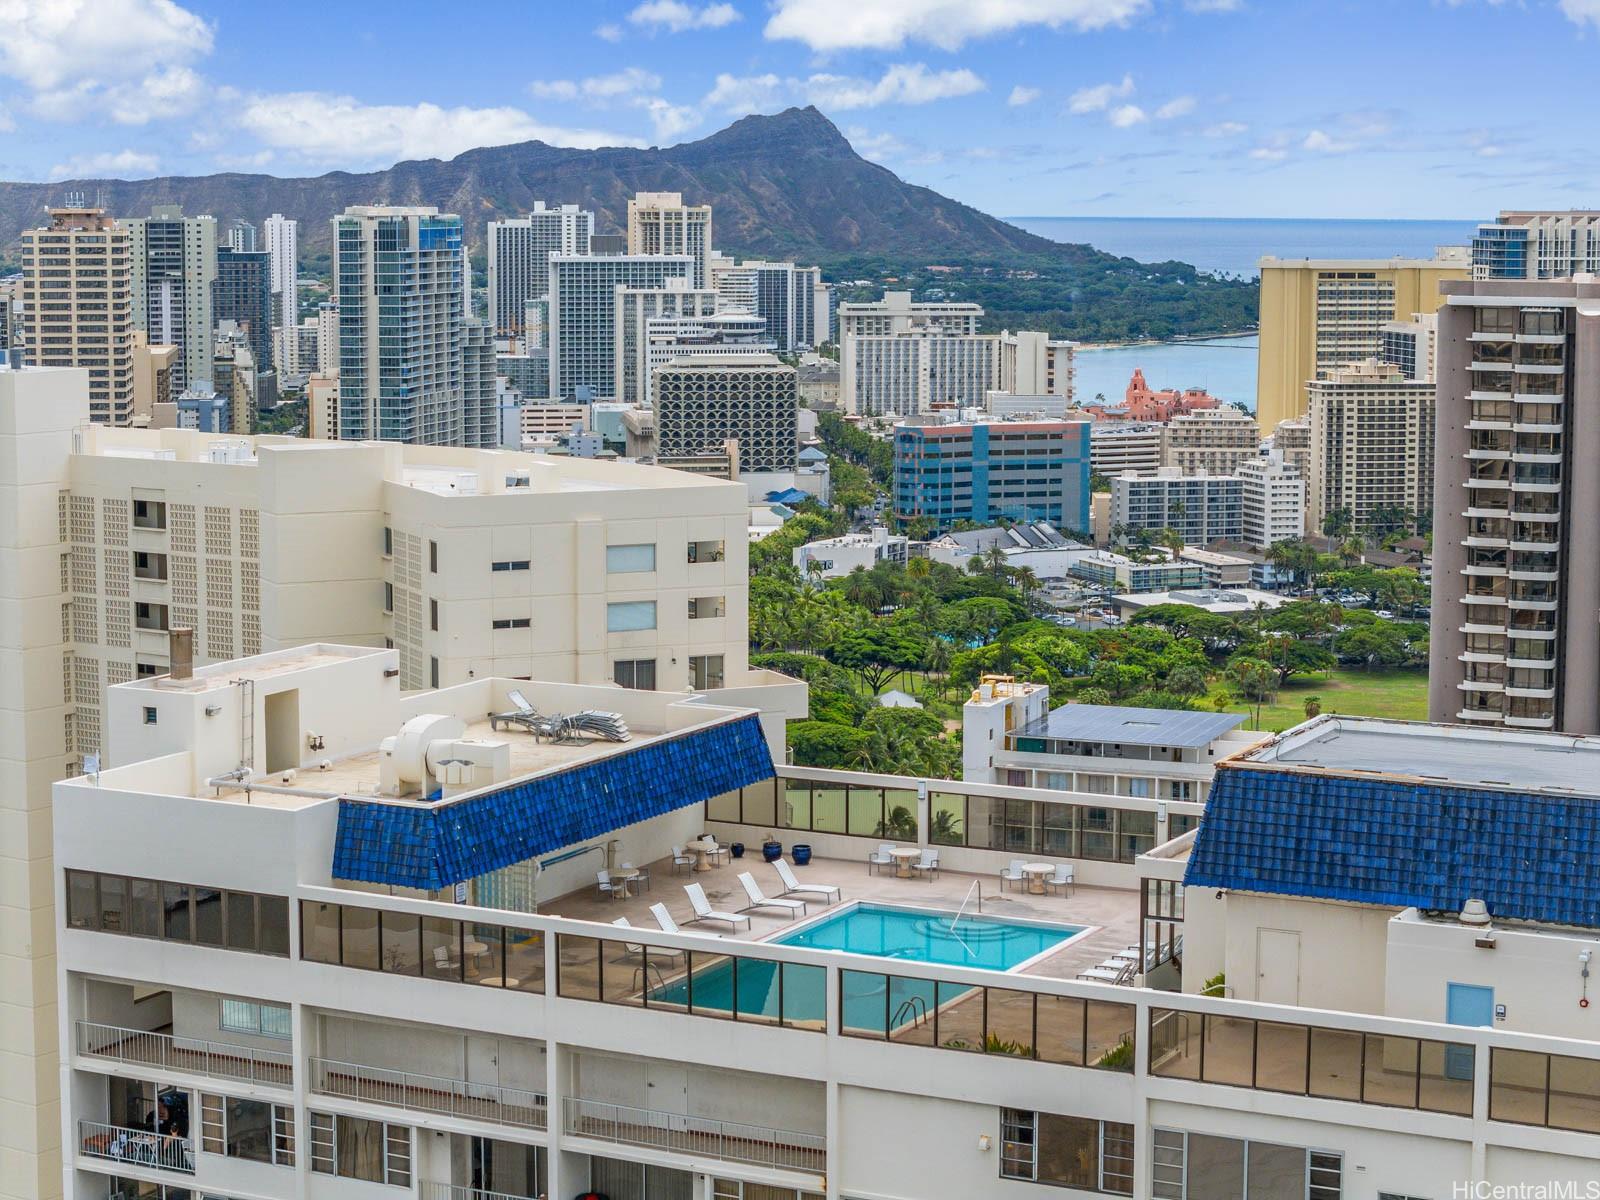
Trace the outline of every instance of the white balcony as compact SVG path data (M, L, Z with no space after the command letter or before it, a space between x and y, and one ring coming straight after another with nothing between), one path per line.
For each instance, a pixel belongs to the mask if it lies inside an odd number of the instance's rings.
M759 1166L820 1174L826 1171L826 1141L822 1135L719 1121L662 1111L634 1108L570 1097L564 1101L566 1135L592 1140L655 1149L696 1158L708 1158Z
M1506 726L1516 728L1549 729L1554 727L1554 716L1552 714L1547 716L1515 716L1507 715L1503 717L1503 721Z
M232 1044L177 1037L171 1035L81 1020L76 1021L77 1052L80 1056L104 1059L124 1064L153 1067L210 1078L233 1080L284 1088L292 1087L293 1057L288 1051L274 1051Z
M317 1093L401 1108L412 1111L535 1130L547 1129L547 1100L542 1093L462 1080L413 1073L317 1057L309 1058L311 1090Z
M149 1130L124 1127L101 1122L79 1120L79 1151L82 1156L143 1169L169 1171L190 1175L196 1170L193 1139L156 1133Z

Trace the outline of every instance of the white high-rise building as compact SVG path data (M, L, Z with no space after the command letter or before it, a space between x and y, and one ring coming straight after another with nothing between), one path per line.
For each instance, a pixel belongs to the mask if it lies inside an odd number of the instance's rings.
M1308 484L1308 527L1317 532L1334 512L1347 512L1357 532L1401 524L1433 510L1435 469L1435 385L1429 381L1409 380L1393 365L1367 359L1307 383L1311 445ZM1495 463L1496 479L1507 472L1505 459Z
M129 230L134 325L147 333L150 344L177 345L179 353L173 367L172 385L175 394L210 378L213 355L213 294L217 273L217 221L209 215L185 217L179 205L155 205L149 217L125 219L119 222Z
M274 213L265 221L263 229L265 247L270 255L271 288L274 300L275 324L280 327L291 327L298 324L298 220Z
M322 374L337 374L339 363L339 312L337 302L323 302L319 306L316 318L317 328L317 351L316 370Z
M769 354L777 349L768 336L765 323L755 314L736 312L720 312L710 316L696 317L662 316L644 320L645 334L640 349L641 368L637 374L642 386L636 402L646 407L654 407L658 390L657 373L666 366L711 365L722 362L737 363L756 355Z
M656 467L387 443L334 443L88 426L88 377L83 369L0 369L0 722L11 732L0 746L0 785L13 821L0 841L0 927L36 933L0 939L0 1154L0 1195L60 1195L55 989L49 936L49 785L104 749L103 689L109 684L168 673L171 629L192 628L196 663L329 640L395 649L393 686L409 689L505 673L596 684L641 678L658 667L661 686L682 689L695 662L711 659L732 685L746 678L746 489ZM270 1180L235 1194L281 1195ZM723 615L689 620L694 600ZM236 980L240 995L257 994L261 982Z
M1473 280L1530 280L1567 278L1575 274L1600 272L1600 212L1579 210L1548 210L1544 211L1502 211L1494 222L1479 225L1471 243Z
M650 366L648 351L650 344L649 321L662 317L692 319L709 317L719 310L719 296L713 289L691 289L687 278L668 279L664 287L641 288L620 286L615 289L616 309L614 339L616 359L614 369L616 397L620 402L636 405L647 404Z
M663 462L720 452L729 441L737 441L740 472L793 472L798 450L796 372L772 355L745 351L743 357L711 361L675 360L659 368L653 376L658 453Z
M486 235L487 257L488 319L496 337L523 337L526 304L547 294L549 283L549 257L552 253L587 254L594 223L594 214L571 203L549 208L544 201L537 201L525 217L488 222Z
M1006 332L1000 334L1002 390L1021 396L1046 396L1063 397L1069 405L1074 397L1076 344L1070 341L1053 339L1046 333L1035 331Z
M839 304L841 402L848 413L876 416L910 416L927 412L934 405L980 406L987 391L1001 388L1001 357L998 339L977 333L983 310L977 303L913 303L910 291L888 291L880 301Z
M710 205L685 205L681 194L673 192L640 192L627 202L627 251L629 255L687 255L693 260L692 281L695 288L711 287L712 255L712 211Z
M821 282L819 267L797 267L793 262L747 262L736 265L725 259L712 265L713 281L721 309L755 313L763 319L770 339L781 353L793 353L814 347L816 323L814 307Z
M1305 529L1306 481L1297 468L1286 463L1281 452L1274 452L1240 462L1235 471L1241 482L1243 540L1264 551L1279 542L1302 537Z
M599 255L551 254L549 278L549 397L567 400L578 398L581 389L588 400L613 399L618 394L616 333L618 326L618 289L662 289L672 280L692 280L696 261L686 255L633 254Z

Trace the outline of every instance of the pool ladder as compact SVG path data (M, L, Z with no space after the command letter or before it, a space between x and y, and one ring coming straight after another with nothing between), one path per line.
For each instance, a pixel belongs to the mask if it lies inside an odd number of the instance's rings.
M895 1011L889 1027L891 1031L898 1029L901 1025L903 1017L909 1017L911 1026L915 1028L925 1021L928 1016L926 1001L920 996L912 996L901 1003Z

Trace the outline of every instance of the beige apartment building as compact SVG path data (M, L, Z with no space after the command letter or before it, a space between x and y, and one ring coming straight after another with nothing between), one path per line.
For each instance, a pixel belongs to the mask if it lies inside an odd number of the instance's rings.
M682 194L671 192L640 192L627 201L627 247L629 255L687 255L693 259L692 286L700 290L711 286L711 268L713 251L712 210L710 205L684 205ZM579 252L588 253L586 246Z
M1466 247L1444 247L1431 259L1325 260L1264 258L1260 260L1260 329L1258 359L1257 417L1263 429L1275 428L1281 421L1306 415L1306 383L1334 369L1381 354L1384 324L1434 312L1440 306L1439 282L1467 278L1471 270L1470 254Z
M1255 418L1234 408L1217 408L1178 415L1162 427L1161 444L1162 467L1176 469L1187 475L1232 475L1240 464L1259 455L1260 436Z
M53 963L50 956L49 786L86 768L102 747L104 687L168 671L170 630L193 628L195 661L205 663L320 641L395 648L401 689L418 689L498 675L671 690L739 686L747 677L747 501L744 487L651 466L383 442L331 443L281 437L234 437L183 430L123 429L90 423L84 369L0 370L0 729L0 789L9 817L0 846L0 1196L58 1195L60 1177Z
M1311 434L1309 418L1303 416L1279 422L1273 434L1272 450L1282 455L1284 462L1298 470L1302 478L1310 479Z
M132 357L134 376L133 424L145 426L154 424L158 405L171 407L177 398L172 386L173 367L178 355L178 347L169 345L150 345L147 334L140 330L133 330Z
M89 416L94 422L127 425L135 414L133 273L130 234L99 208L68 207L49 209L50 226L22 231L22 304L21 345L26 363L48 367L83 367L90 373Z
M1379 509L1400 509L1416 514L1432 511L1434 480L1434 385L1430 382L1409 380L1393 365L1371 359L1337 370L1307 384L1311 441L1307 528L1318 533L1326 516L1340 508L1350 510L1357 531L1370 528Z

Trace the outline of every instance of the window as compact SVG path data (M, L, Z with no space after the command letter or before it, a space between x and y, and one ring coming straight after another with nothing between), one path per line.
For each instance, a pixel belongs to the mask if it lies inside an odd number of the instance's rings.
M411 1130L409 1126L313 1111L310 1115L312 1172L406 1188L411 1187Z
M68 927L188 942L280 956L288 953L287 904L286 898L74 870L66 871Z
M135 528L154 530L165 530L167 526L166 519L166 507L165 502L135 499L133 503L133 524Z
M614 664L613 681L620 686L631 689L653 691L656 685L656 659L640 659L638 660L619 660Z
M725 615L725 597L721 596L690 598L688 602L688 616L690 620L717 618Z
M158 722L158 712L156 707L152 706L144 706L142 710L143 714L143 723L146 725L156 725Z
M438 543L430 539L429 544L429 569L430 573L438 573Z
M702 540L689 542L687 548L687 562L692 563L699 563L722 562L725 557L725 541L719 540Z
M393 531L391 527L385 526L383 530L383 555L386 557L392 557L393 551Z
M526 571L530 569L530 560L501 560L492 563L492 572Z
M1132 1125L1005 1108L1001 1110L1002 1146L1000 1173L1002 1177L1122 1195L1132 1195L1134 1134Z
M389 613L394 613L394 587L393 583L389 581L384 581L384 612Z
M221 1001L219 1027L222 1031L285 1039L291 1038L291 1009L287 1006L245 1000L225 998Z
M430 625L430 630L436 632L439 630L439 608L437 599L429 599Z
M138 678L154 677L167 674L167 669L159 664L140 662L136 664L136 674Z
M437 657L430 657L430 686L437 690L440 686L440 677L439 662Z
M541 931L477 922L467 922L359 906L301 901L301 959L361 969L536 993L544 991L544 943Z
M608 545L606 552L607 570L608 574L653 572L656 568L656 548L654 544Z
M519 629L527 629L531 627L531 618L502 618L492 620L492 628L496 630Z
M1338 1200L1342 1195L1342 1154L1275 1144L1158 1128L1154 1129L1154 1149L1151 1194L1154 1200L1182 1200L1205 1196L1235 1197L1239 1200Z
M289 1167L294 1166L294 1114L292 1108L260 1101L202 1093L200 1098L201 1116L201 1150L207 1153Z
M616 632L652 630L657 629L656 610L657 606L655 601L609 602L607 608L607 632Z
M135 624L138 629L154 631L165 631L169 628L168 621L168 605L144 602L135 602Z
M696 690L718 689L724 686L724 655L703 655L689 657L690 687Z
M168 578L167 567L167 555L143 551L134 551L132 556L134 577L141 580L164 581Z

